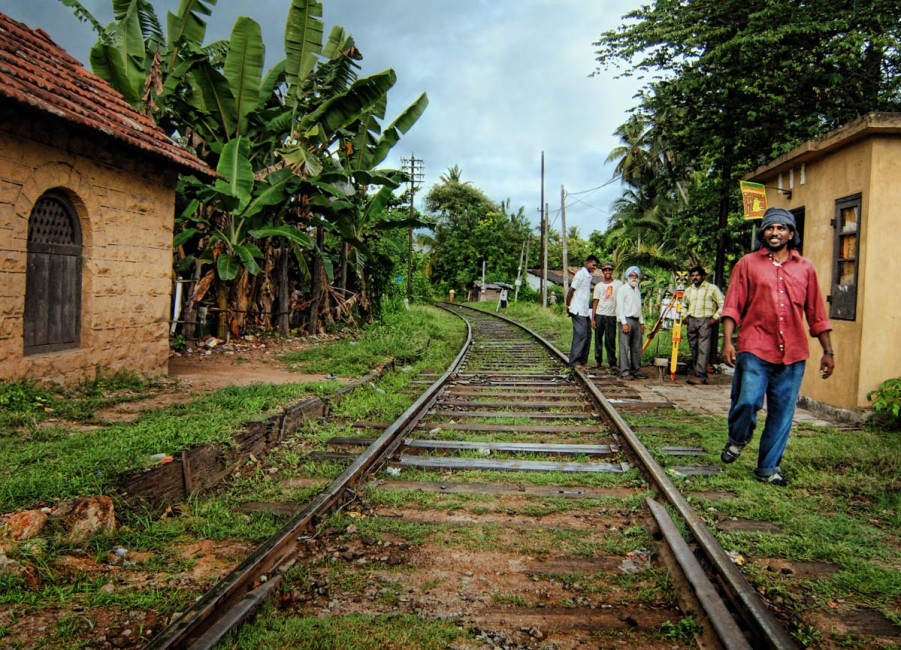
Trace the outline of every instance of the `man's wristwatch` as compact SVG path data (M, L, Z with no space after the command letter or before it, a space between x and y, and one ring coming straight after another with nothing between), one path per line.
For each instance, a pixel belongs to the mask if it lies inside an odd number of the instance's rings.
M834 356L834 352L832 349L828 349L823 351L823 355L827 355Z

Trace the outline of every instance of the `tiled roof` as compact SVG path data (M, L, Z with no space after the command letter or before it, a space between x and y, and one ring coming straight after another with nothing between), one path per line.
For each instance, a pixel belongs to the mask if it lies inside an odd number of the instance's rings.
M105 81L83 68L80 63L52 41L42 29L35 30L0 13L0 97L4 96L73 123L101 132L114 139L166 159L183 169L209 178L216 173L201 160L171 140L152 120L130 105Z
M554 284L562 286L563 282L563 273L562 269L549 269L547 272L547 280ZM603 279L603 275L600 269L596 269L592 274L592 286ZM571 282L575 275L583 266L570 266L568 269L568 280ZM532 268L527 271L533 275L540 278L541 274L541 269L537 268Z

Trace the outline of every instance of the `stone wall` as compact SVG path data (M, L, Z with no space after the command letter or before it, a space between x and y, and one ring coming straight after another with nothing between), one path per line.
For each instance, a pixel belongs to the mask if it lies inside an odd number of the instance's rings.
M142 152L119 146L101 134L93 134L38 114L17 115L7 110L0 121L0 379L36 379L67 383L93 376L98 366L105 371L128 370L156 376L167 371L172 256L171 252L176 172ZM64 190L76 208L82 232L82 288L80 344L76 349L23 356L23 317L25 300L28 218L37 199L50 188Z

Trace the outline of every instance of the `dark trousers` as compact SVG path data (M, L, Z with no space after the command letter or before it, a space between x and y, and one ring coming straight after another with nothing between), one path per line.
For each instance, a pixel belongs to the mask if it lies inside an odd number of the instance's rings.
M589 351L591 343L591 339L590 316L583 316L571 315L573 326L572 344L569 359L569 366L573 367L577 365L586 365L588 360Z
M614 367L617 365L616 349L617 329L617 321L615 316L596 315L595 342L595 361L599 366L603 365L603 351L606 350L606 355L609 366Z
M709 318L687 317L687 336L691 352L691 371L694 377L705 378L709 375L707 369L710 357L713 328Z
M621 376L635 375L640 369L642 354L642 337L641 324L638 318L627 317L627 321L631 331L627 334L622 332L622 324L618 322L619 332L619 368Z

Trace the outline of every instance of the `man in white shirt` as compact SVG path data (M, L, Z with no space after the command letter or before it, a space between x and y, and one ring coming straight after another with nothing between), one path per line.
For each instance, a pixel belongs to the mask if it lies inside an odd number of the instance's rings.
M590 255L586 258L585 266L575 274L566 297L566 305L573 324L572 344L569 359L569 366L581 369L586 369L591 341L591 284L592 272L597 268L599 261L595 255Z
M645 328L643 319L641 294L639 286L641 273L639 267L633 266L628 268L625 275L626 281L616 292L616 317L621 327L620 337L619 366L621 378L626 380L645 378L640 370L642 351L642 338Z
M621 281L613 277L614 268L612 263L604 262L601 266L603 279L595 285L593 296L591 319L591 326L595 331L595 359L598 367L603 367L603 353L605 349L610 370L615 370L617 366L616 353L617 326L616 313L616 291L622 285Z

